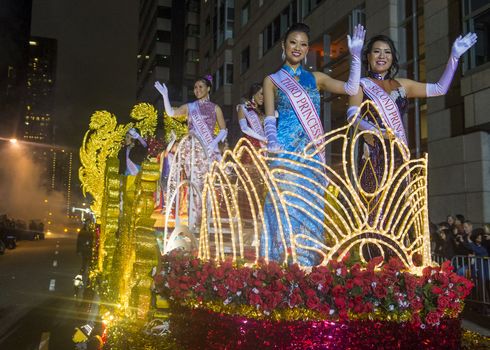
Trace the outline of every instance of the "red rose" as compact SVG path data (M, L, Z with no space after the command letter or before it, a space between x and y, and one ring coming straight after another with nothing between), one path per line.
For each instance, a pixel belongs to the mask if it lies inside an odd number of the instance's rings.
M338 309L340 310L344 310L346 307L346 302L345 298L341 297L336 297L335 299L334 297L334 302Z
M291 308L300 305L303 301L303 300L298 290L296 289L291 295L289 298L289 305Z
M346 295L346 291L344 287L340 285L336 285L332 290L332 294L334 297Z
M441 314L440 312L434 311L430 311L426 316L426 323L430 325L435 325L439 323L440 322Z
M306 305L309 309L316 310L319 306L320 302L319 298L315 295L307 298Z
M444 292L441 288L437 286L433 286L432 289L432 293L438 295L442 294Z
M249 295L249 304L254 307L258 306L256 305L262 306L263 302L261 297L257 294L253 292L250 292Z
M451 301L448 297L444 296L440 296L438 300L438 306L441 312L448 308L451 302Z

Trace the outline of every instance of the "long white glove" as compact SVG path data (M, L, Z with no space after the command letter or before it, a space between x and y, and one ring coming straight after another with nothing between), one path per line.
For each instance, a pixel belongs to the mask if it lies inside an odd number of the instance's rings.
M135 128L130 128L132 129L129 129L128 133L131 137L131 138L139 140L139 142L144 146L142 147L147 147L147 143L146 142L136 130Z
M477 34L469 32L465 37L459 36L453 44L450 56L444 72L441 77L437 83L426 83L426 93L427 97L438 96L445 95L450 87L451 82L453 78L459 62L459 58L476 43L477 39Z
M263 142L267 142L267 139L264 137L260 135L248 126L247 120L244 118L243 118L239 120L239 124L241 129L244 134L251 136L251 137Z
M379 128L375 125L365 120L361 117L360 118L360 114L357 114L358 112L359 107L353 106L352 106L348 108L347 113L347 119L349 123L355 118L354 124L361 130L371 131L375 132L379 130L385 138L388 137L387 132L386 134L386 129L382 128Z
M271 152L277 152L281 151L281 148L278 141L277 136L276 117L274 116L266 116L264 120L264 129L268 144L267 145L267 149Z
M349 50L351 55L350 72L348 81L344 85L345 92L349 95L354 95L358 93L361 71L361 54L364 42L365 34L366 32L364 28L360 23L354 28L354 32L352 38L349 34L347 37Z
M168 95L168 90L165 84L161 84L160 82L156 81L154 85L155 87L163 97L164 107L167 114L168 115L172 117L173 115L174 117L174 111L170 103Z
M208 146L208 152L210 153L214 152L217 147L218 143L226 138L228 131L227 129L221 129L218 134Z

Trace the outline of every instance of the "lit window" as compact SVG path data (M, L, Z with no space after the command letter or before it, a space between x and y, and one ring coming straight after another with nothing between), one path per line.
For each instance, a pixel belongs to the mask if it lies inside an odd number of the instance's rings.
M487 1L473 1L465 0L463 6L463 21L465 33L470 32L475 32L478 36L478 42L469 50L469 59L464 61L464 69L471 69L484 64L490 61L490 39L489 35L490 31L490 3Z

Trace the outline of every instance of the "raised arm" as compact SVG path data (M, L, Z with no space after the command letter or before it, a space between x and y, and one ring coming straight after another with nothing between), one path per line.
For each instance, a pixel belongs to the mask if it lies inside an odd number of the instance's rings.
M139 141L142 146L146 148L147 147L147 143L136 130L135 128L131 128L128 132L131 137L132 138Z
M447 92L451 83L459 63L459 58L477 42L477 35L474 33L468 33L465 37L459 36L454 42L448 62L444 71L441 77L437 83L423 83L408 79L397 79L407 92L407 97L415 98L418 97L428 97L445 95Z
M338 94L346 94L352 96L357 94L359 87L361 68L361 54L366 31L362 25L358 24L354 29L353 36L347 35L349 51L351 55L350 72L349 77L347 82L334 79L321 72L314 72L318 87L321 90L332 92Z
M168 95L168 90L165 84L161 84L160 82L156 81L154 85L155 87L163 97L164 107L167 114L167 115L171 117L176 116L187 115L188 111L187 104L185 104L175 109L171 106Z
M359 109L363 99L364 94L362 89L359 89L357 94L349 97L349 107L347 110L347 120L350 124L354 119L354 125L361 130L368 130L372 131L377 130L377 127L368 121L363 119L358 113ZM385 130L381 130L382 132Z
M274 101L275 93L275 87L270 78L266 77L263 82L264 107L266 116L264 120L264 130L267 140L268 147L267 147L270 152L277 152L281 150L277 137L277 125L276 127L277 119L275 116L275 105Z
M244 105L239 104L237 107L238 118L240 127L243 133L251 137L263 142L267 142L267 139L257 133L251 128L249 126L243 110L244 106Z

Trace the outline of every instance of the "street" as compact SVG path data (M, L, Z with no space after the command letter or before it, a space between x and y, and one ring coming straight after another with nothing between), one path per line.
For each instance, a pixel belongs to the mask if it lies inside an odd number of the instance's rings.
M36 241L19 241L16 249L8 250L0 258L0 349L28 350L33 349L39 350L70 349L74 347L71 339L75 327L83 323L83 316L73 299L73 278L78 272L81 263L80 258L76 253L76 234L57 234L53 233L44 240Z

